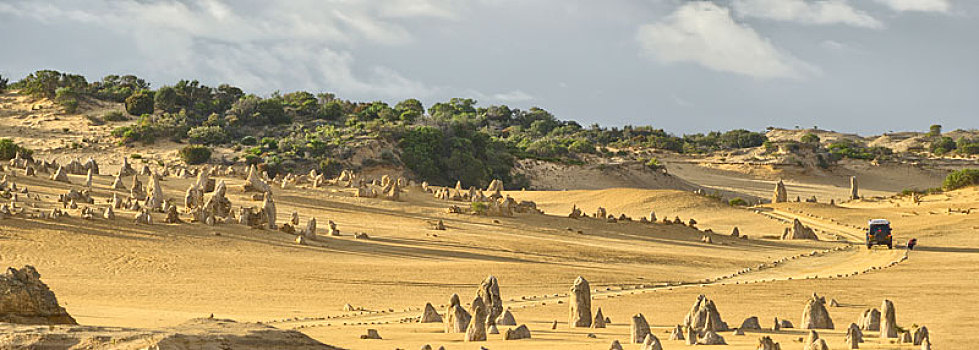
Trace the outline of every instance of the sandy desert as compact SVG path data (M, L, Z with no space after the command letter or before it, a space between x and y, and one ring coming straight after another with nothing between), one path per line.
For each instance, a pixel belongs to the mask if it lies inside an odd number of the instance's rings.
M778 342L782 349L809 348L805 341L838 349L923 349L921 340L936 349L972 349L979 341L975 306L979 301L979 190L975 187L921 195L901 195L902 189L938 187L948 170L939 166L856 163L823 173L675 155L664 159L668 173L644 172L641 179L588 169L538 170L536 182L560 185L560 176L582 176L585 186L545 190L503 190L494 183L488 188L432 186L394 174L344 172L333 179L314 172L267 178L251 167L215 165L187 166L176 161L174 147L166 143L122 148L103 142L72 149L64 144L108 136L109 127L89 126L82 116L34 110L24 96L3 94L0 135L36 150L32 160L14 159L2 166L4 206L0 214L0 267L33 267L64 309L48 310L34 326L0 322L0 348L140 349L259 348L296 349L615 349L681 349L689 346L676 335L727 344L696 346L709 349L768 349L762 339ZM894 228L894 248L863 245L868 219L887 218ZM733 206L709 193L735 194L758 202L748 206ZM864 324L864 313L872 308L883 312L878 326ZM788 200L770 203L779 180L783 181ZM60 316L64 311L80 325L45 325ZM819 239L782 239L801 230L813 232ZM851 199L850 176L859 180L859 199ZM460 322L458 314L482 316L483 322ZM147 197L133 201L135 178ZM29 278L10 270L1 281ZM909 252L904 244L917 237L920 246ZM19 311L0 310L0 316L16 319ZM820 342L814 342L806 323L814 327ZM73 160L84 169L67 174ZM459 307L449 305L452 295L458 295ZM19 307L15 298L0 305ZM128 153L142 153L142 159L127 158ZM967 159L949 167L969 166ZM99 170L84 174L95 163Z

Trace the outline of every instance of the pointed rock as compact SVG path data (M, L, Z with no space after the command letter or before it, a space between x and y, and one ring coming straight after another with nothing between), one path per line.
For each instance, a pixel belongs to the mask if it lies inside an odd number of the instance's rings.
M487 325L491 325L495 324L496 320L503 312L503 303L499 288L499 282L495 276L490 275L485 280L481 282L477 295L482 301L486 308L487 316L486 314Z
M685 339L684 335L683 328L681 325L677 325L676 327L671 330L671 334L670 335L669 340L676 341L680 341Z
M646 335L650 333L650 329L648 323L642 313L632 316L630 330L630 339L632 343L641 344L645 339Z
M602 308L598 308L598 309L595 314L595 316L592 322L591 327L594 328L606 328L605 317L602 312Z
M420 323L439 323L444 322L442 318L437 312L434 307L431 303L426 303L424 310L419 320Z
M446 333L465 333L472 316L461 306L459 298L457 294L453 294L450 299L450 303L447 309L445 319L444 317Z
M663 350L662 346L658 338L654 336L654 335L650 333L645 338L640 349L643 350Z
M71 183L64 168L60 166L59 166L56 172L52 175L51 179L55 181L67 183Z
M851 176L850 179L850 186L851 184L850 193L850 198L851 200L855 200L860 198L859 193L857 178L855 176Z
M880 338L897 338L898 336L896 317L896 312L893 303L889 300L885 299L882 303L881 309L880 332Z
M779 180L775 187L772 199L772 203L782 203L787 202L787 192L783 181Z
M510 326L516 326L515 318L508 308L499 318L496 323L497 325Z
M929 338L929 333L927 327L923 326L914 329L913 338L913 345L922 345L923 342Z
M880 327L881 313L876 308L872 308L864 311L858 323L858 325L862 331L880 331Z
M590 327L592 322L591 307L591 296L590 285L583 277L579 276L575 281L570 291L570 318L569 325L572 327Z
M762 336L764 337L759 338L759 343L756 349L759 350L780 350L780 347L778 343L773 341L771 337L767 336Z
M803 329L834 329L834 325L826 307L825 297L820 297L814 293L804 308L802 319L800 326Z
M487 339L486 326L487 308L484 304L481 298L477 297L472 303L470 310L472 317L466 330L466 335L465 339L467 342L484 341Z

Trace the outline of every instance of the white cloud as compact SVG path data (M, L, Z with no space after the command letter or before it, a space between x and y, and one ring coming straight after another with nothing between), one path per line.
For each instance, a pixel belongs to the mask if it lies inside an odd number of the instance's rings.
M532 100L535 98L531 95L521 90L508 91L510 92L499 93L492 95L493 99L498 100L504 102L520 102Z
M883 23L879 21L867 13L851 6L847 0L820 0L816 1L806 0L734 0L731 7L740 15L746 17L752 17L819 25L842 24L860 27L879 29L884 27Z
M360 94L378 97L426 96L435 89L412 80L387 67L359 65L351 50L352 46L375 45L403 45L414 40L406 24L410 21L452 20L456 18L457 0L427 0L331 1L301 0L278 2L255 0L186 0L180 1L96 0L81 2L69 0L40 1L11 0L0 3L0 13L47 23L67 22L99 27L131 38L140 52L134 54L143 65L144 71L175 72L181 77L202 76L233 83L251 91L267 91L287 86L321 91L328 89L343 94Z
M800 79L818 73L818 69L813 66L777 49L771 42L746 25L735 22L728 9L709 2L698 1L684 4L661 22L641 26L638 32L637 39L645 52L663 63L686 62L693 62L713 70L735 73L763 79L780 78L793 78Z
M951 7L950 0L874 0L879 3L883 4L898 12L914 11L921 12L936 12L945 13L949 11Z

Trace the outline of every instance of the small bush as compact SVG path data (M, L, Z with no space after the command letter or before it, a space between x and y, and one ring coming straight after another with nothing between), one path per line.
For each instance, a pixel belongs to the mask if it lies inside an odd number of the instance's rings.
M211 149L205 146L199 145L190 145L181 149L179 152L181 158L186 164L193 165L206 163L210 158L212 154Z
M131 160L132 159L142 159L142 155L137 153L134 153L130 155Z
M819 136L813 133L807 133L801 137L800 142L805 143L812 144L819 143L821 140Z
M105 124L105 120L101 117L94 115L85 115L85 117L88 121L90 126L100 126Z
M33 153L32 150L27 149L14 143L11 139L4 138L0 140L0 160L8 160L14 158L18 152L22 154L22 156L29 157Z
M54 102L64 108L65 113L72 114L76 113L79 105L78 98L78 94L72 89L67 87L57 88L55 95Z
M254 136L246 136L241 139L240 143L243 145L252 146L257 145L258 141Z
M114 122L127 121L131 119L122 112L117 110L107 112L102 115L102 119L107 122Z
M734 206L748 206L748 202L743 199L739 197L737 197L730 200L729 201L729 205Z
M942 187L945 191L949 191L965 187L979 184L979 169L964 169L953 172L947 176L943 183Z
M935 154L940 155L947 153L956 149L957 145L953 139L949 137L938 137L930 143L930 151Z
M6 92L5 91L8 85L9 80L0 75L0 93Z
M648 168L652 170L661 170L665 168L665 166L660 163L657 158L652 158L648 160L647 160L644 165Z
M198 126L190 129L187 134L190 143L197 144L213 145L226 143L229 138L223 128L216 126Z
M488 211L488 206L486 203L480 202L472 202L471 204L471 208L474 214L481 215L486 215Z

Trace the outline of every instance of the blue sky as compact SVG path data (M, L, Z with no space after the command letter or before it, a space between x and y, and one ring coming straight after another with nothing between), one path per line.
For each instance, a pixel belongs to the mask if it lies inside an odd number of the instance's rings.
M156 87L183 79L197 79L210 86L226 82L264 96L274 91L331 91L346 99L395 101L414 96L428 104L454 97L472 97L483 105L502 104L523 108L539 105L561 118L606 125L651 125L679 133L746 128L812 126L866 134L902 130L921 130L936 122L952 128L974 128L979 107L979 2L964 0L721 0L714 1L438 0L313 1L147 0L0 0L0 75L18 78L40 68L69 71L97 79L103 75L132 73L148 79Z

